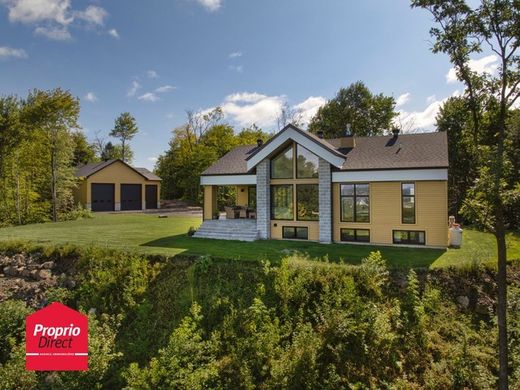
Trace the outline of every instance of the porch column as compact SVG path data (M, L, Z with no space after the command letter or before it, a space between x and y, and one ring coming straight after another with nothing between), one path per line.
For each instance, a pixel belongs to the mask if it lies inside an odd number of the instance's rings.
M270 163L269 159L265 159L259 163L256 168L257 188L257 228L259 239L270 239Z
M209 220L213 219L214 214L218 211L217 208L217 186L210 185L204 186L203 220Z
M331 194L332 190L331 175L331 165L324 159L320 158L319 161L318 173L319 177L319 241L323 243L332 243L332 198Z

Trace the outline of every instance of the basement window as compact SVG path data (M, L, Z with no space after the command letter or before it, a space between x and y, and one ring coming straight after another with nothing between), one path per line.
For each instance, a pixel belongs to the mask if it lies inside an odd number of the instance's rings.
M340 232L341 237L341 241L346 242L370 242L370 230L366 229L352 229L348 228L350 229L341 229Z
M282 237L285 239L297 239L308 240L308 228L306 227L284 226L283 225L282 232Z
M419 231L397 230L393 230L393 243L396 244L422 245L425 245L425 231Z

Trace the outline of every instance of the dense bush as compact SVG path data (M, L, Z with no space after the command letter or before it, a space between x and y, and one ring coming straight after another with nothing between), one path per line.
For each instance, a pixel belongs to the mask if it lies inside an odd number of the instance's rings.
M155 389L258 388L327 389L349 388L428 389L449 388L490 389L496 387L496 326L494 318L458 306L450 289L438 280L439 272L409 272L405 283L396 283L379 252L373 253L357 267L312 260L298 253L288 257L277 266L263 263L216 260L206 256L195 260L185 259L148 258L109 251L75 251L71 248L46 250L56 261L68 259L73 254L79 258L75 271L78 287L68 294L58 289L49 293L56 297L65 297L72 306L97 309L89 314L90 368L88 372L41 374L26 372L23 367L23 318L29 310L22 302L8 301L0 304L0 336L2 359L0 367L3 388L102 388ZM520 373L520 289L513 286L509 289L511 372L512 387L517 386ZM469 272L450 271L452 278L468 279Z

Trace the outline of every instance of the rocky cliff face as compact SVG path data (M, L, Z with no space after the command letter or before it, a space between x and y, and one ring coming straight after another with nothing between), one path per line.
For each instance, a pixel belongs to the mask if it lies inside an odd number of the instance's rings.
M30 254L22 253L9 256L5 255L0 255L0 301L11 299L20 299L24 301L29 305L35 307L41 307L46 305L45 293L49 288L58 287L62 287L70 289L75 287L76 283L72 275L73 271L72 267L65 266L66 262L59 262L58 264L54 261L46 259L39 253Z

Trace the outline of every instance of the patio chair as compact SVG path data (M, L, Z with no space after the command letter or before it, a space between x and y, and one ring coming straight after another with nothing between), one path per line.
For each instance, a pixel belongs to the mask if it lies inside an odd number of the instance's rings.
M248 211L246 207L240 207L239 212L239 218L243 218L246 219L248 214Z
M235 211L233 207L226 206L224 207L226 214L226 219L235 219Z

